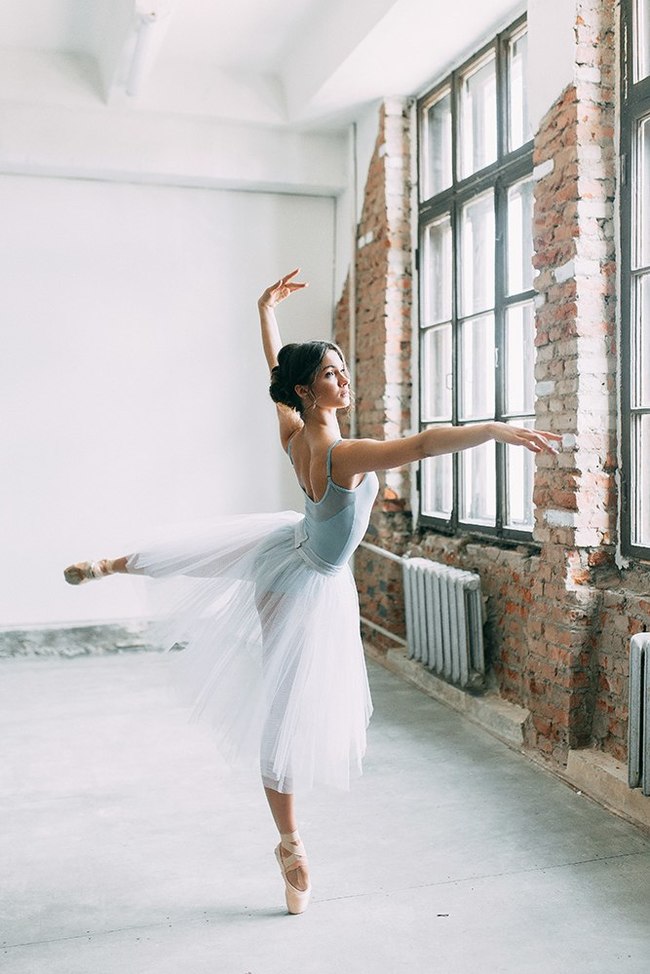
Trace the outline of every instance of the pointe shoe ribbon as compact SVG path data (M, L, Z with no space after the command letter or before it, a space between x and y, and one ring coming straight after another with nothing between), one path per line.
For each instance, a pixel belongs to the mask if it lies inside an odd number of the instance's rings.
M104 560L93 562L81 562L70 566L64 570L64 578L69 584L76 585L112 574L112 563L105 559Z
M299 866L307 867L307 859L305 849L297 831L286 834L281 834L281 841L275 849L275 853L285 884L285 896L288 912L295 915L305 911L309 902L311 891L311 884L304 890L299 890L291 884L287 877L287 872L294 870ZM286 858L282 856L281 848L290 854Z

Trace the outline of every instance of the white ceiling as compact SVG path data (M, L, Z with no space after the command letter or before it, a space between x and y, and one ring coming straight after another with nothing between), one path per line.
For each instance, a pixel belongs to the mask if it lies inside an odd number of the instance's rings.
M521 0L368 0L101 0L2 0L0 7L0 101L117 106L130 110L219 118L274 125L321 127L339 123L368 102L384 96L416 93L524 9ZM136 6L144 11L163 7L166 3L172 12L155 25L157 40L136 97L126 97L123 84L135 42Z

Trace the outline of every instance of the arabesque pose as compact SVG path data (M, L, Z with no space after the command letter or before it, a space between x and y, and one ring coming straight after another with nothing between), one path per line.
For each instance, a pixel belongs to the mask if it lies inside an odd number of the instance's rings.
M468 449L492 439L536 451L554 452L558 435L492 422L462 427L436 428L391 441L341 438L337 413L350 407L350 383L343 352L329 340L282 345L274 310L276 305L307 285L296 281L297 269L267 288L258 301L263 349L271 374L270 395L276 404L280 438L305 496L305 511L222 517L123 557L78 563L64 570L71 585L117 573L183 578L183 589L169 643L182 641L179 681L186 688L195 713L212 722L220 746L230 761L259 761L266 796L281 838L275 852L284 880L289 913L305 911L311 891L305 850L298 832L293 792L318 782L346 788L352 775L360 774L371 705L360 633L357 591L347 562L365 533L378 488L377 472L434 456Z

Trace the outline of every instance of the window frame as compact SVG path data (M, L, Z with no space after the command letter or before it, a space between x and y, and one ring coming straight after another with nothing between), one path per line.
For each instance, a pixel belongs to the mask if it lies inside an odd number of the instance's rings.
M499 33L417 100L417 131L418 239L416 257L419 293L417 330L419 394L418 401L418 426L420 430L442 424L423 420L423 387L424 358L422 354L423 312L422 292L424 276L420 258L424 251L424 237L428 226L449 213L452 231L451 366L452 372L452 425L470 425L481 420L465 420L459 424L459 364L460 322L471 315L461 315L459 302L461 249L460 219L463 206L483 192L493 191L495 224L494 313L495 343L495 419L507 421L509 415L505 413L505 321L507 308L533 300L535 293L533 287L516 295L506 295L507 267L507 195L511 186L533 175L533 138L513 150L508 151L509 115L508 49L510 42L528 26L525 13ZM496 95L497 159L468 177L460 178L460 108L462 80L474 66L487 59L493 52L495 61ZM416 483L419 503L418 524L448 534L466 533L516 541L532 541L533 528L523 529L506 526L507 510L507 456L504 444L495 443L495 479L496 501L494 525L463 521L459 516L461 454L452 455L452 511L448 518L422 512L423 464L418 466ZM424 156L429 148L423 117L428 108L442 98L447 90L450 94L451 128L451 186L424 199Z
M646 268L633 269L632 236L635 228L633 213L637 172L636 144L635 139L637 127L643 118L650 118L650 76L634 82L634 54L636 42L634 19L635 0L622 0L621 11L620 88L620 256L621 260L620 281L621 336L620 347L621 377L620 382L621 415L620 419L621 439L620 503L621 509L621 552L626 557L650 562L650 546L634 543L634 489L633 478L634 456L632 445L632 415L636 408L632 406L632 369L634 364L633 345L635 338L636 323L633 319L634 310L633 289L637 274ZM650 413L650 408L642 409L637 407L639 412Z

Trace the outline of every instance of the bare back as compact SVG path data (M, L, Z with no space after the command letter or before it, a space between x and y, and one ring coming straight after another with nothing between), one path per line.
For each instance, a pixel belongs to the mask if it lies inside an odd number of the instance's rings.
M319 502L324 495L327 487L327 454L333 440L330 432L319 430L317 435L309 436L304 427L293 433L288 442L292 461L299 484L306 494L315 502ZM363 479L363 474L345 475L337 466L336 458L337 448L332 451L332 471L331 478L336 485L350 490L356 488Z

